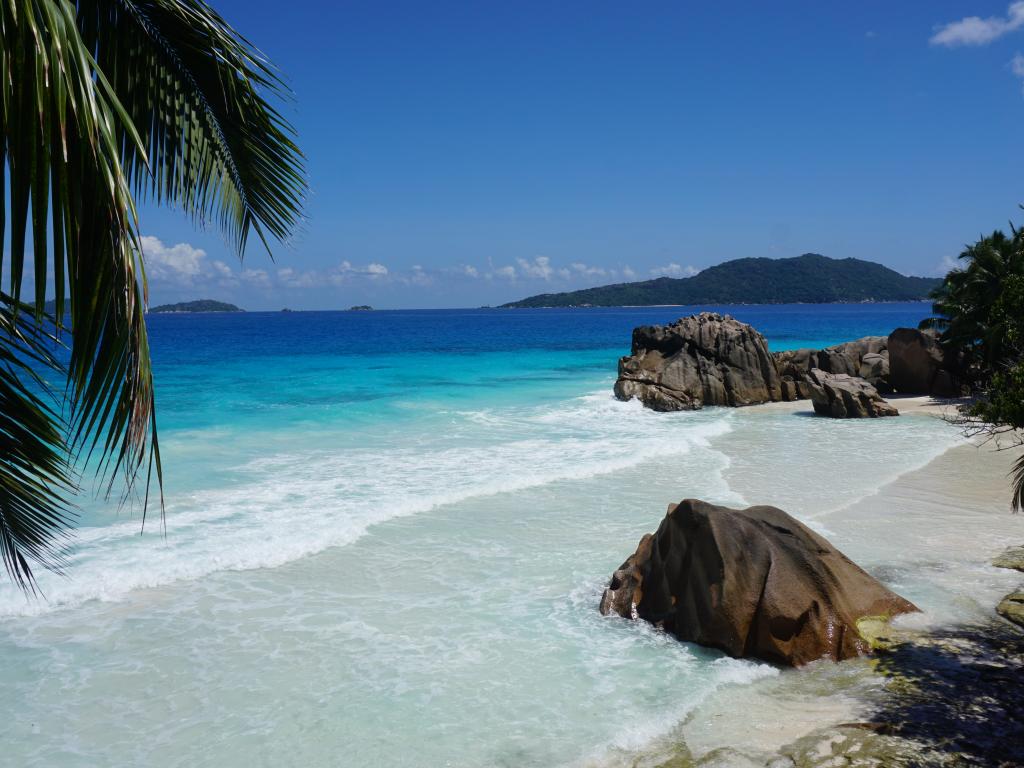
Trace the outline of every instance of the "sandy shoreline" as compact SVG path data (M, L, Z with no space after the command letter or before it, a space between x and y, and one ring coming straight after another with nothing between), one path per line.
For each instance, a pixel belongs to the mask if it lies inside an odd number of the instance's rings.
M963 441L923 466L882 485L874 494L816 518L837 534L833 542L869 571L899 588L899 570L860 560L856 537L877 541L877 537L892 538L893 562L900 562L899 551L912 551L914 562L931 563L942 583L965 585L953 608L941 607L938 601L918 600L923 613L903 621L912 632L943 632L950 628L990 626L993 633L1018 631L997 617L993 608L1001 595L1024 580L1019 573L993 568L990 561L1007 546L1024 543L1024 516L1010 514L1007 473L1021 449L997 451L993 444L979 445ZM841 724L862 723L895 706L884 676L875 672L877 661L862 659L839 664L821 663L799 670L782 670L778 676L745 685L721 688L704 701L675 732L636 765L786 766L849 765L836 756L850 738L861 739L859 732ZM955 415L957 402L926 397L894 397L890 399L904 418L934 418ZM755 410L801 412L811 411L809 400L753 406ZM873 747L858 742L852 749L867 752Z

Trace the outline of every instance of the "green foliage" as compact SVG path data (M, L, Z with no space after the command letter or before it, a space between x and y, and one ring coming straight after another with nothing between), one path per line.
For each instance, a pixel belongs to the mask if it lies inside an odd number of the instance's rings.
M964 266L951 270L934 293L933 311L938 315L922 324L941 329L943 342L947 347L968 355L969 361L980 363L979 374L987 377L1021 350L1020 333L1021 281L1024 276L1024 239L1017 229L1009 237L999 230L966 248L958 257Z
M816 254L806 254L799 257L784 259L751 258L734 260L709 268L690 278L674 279L665 277L654 280L605 286L558 294L544 294L503 305L507 307L602 306L809 303L919 300L926 298L939 280L904 276L879 264L856 259L835 260Z
M139 195L178 206L200 223L213 220L241 253L252 230L262 239L287 237L298 223L305 182L292 130L266 98L286 97L287 90L260 54L201 0L0 0L0 184L6 196L0 218L0 244L9 230L10 292L0 302L8 321L0 329L0 378L5 383L0 404L4 438L20 435L0 456L0 548L7 571L21 586L32 586L31 563L59 568L59 545L70 521L66 511L73 473L67 456L94 461L109 493L119 478L125 495L134 494L141 469L145 468L145 509L152 470L161 479L152 378L145 322L145 278L134 196ZM42 356L41 336L49 326L45 296L49 279L55 287L54 332L70 331L69 355L55 404L36 394L50 388L26 386L32 368L21 364L27 354L45 369L58 361ZM26 258L33 274L34 298L22 304Z
M1024 232L1014 229L1009 236L999 230L966 248L960 255L961 266L949 273L935 293L933 309L937 316L922 324L942 329L942 341L947 348L963 356L966 370L970 372L981 395L975 404L966 409L966 416L973 424L985 424L984 430L1024 429ZM1013 476L1013 508L1018 511L1024 503L1024 457L1015 464Z

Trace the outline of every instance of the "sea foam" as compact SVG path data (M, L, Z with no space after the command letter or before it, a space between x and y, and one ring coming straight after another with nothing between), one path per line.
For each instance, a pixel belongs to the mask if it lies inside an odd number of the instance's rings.
M78 530L68 555L67 579L41 572L39 584L46 600L27 600L10 585L0 586L0 615L35 614L93 599L116 600L132 590L199 578L216 571L277 567L331 547L343 546L359 539L371 526L399 517L423 513L445 505L557 483L579 481L624 470L658 458L682 456L729 431L732 413L654 414L635 402L621 403L602 391L552 404L431 413L417 428L394 433L382 429L377 435L321 434L307 448L255 459L233 469L232 483L168 498L165 538L153 527L142 536L137 519ZM708 471L721 473L728 460L721 453L702 461ZM163 438L173 446L175 434Z

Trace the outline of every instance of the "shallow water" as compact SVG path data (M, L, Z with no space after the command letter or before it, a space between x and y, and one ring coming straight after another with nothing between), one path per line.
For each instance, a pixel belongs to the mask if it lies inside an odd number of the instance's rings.
M0 594L0 739L7 764L546 766L605 760L621 751L643 750L719 687L778 674L766 665L728 659L595 611L609 574L657 524L668 503L690 496L731 504L776 503L824 532L935 612L956 611L927 578L916 578L905 550L883 536L885 524L866 512L864 534L848 522L858 503L883 484L937 457L958 440L951 426L925 416L841 424L782 411L707 409L699 413L656 414L610 397L616 362L634 325L673 319L679 308L578 311L327 313L154 317L152 323L168 502L165 539L151 525L141 537L139 517L98 502L85 503L67 580L43 574L44 601L29 601L5 584ZM925 304L824 307L736 307L729 311L761 328L775 348L833 343L920 320Z

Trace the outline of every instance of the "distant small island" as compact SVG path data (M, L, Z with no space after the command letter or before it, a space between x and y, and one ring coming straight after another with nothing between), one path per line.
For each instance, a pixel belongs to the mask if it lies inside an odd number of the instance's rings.
M506 308L734 304L830 303L850 303L924 300L941 282L940 278L908 277L880 264L853 258L837 259L811 253L796 257L780 259L754 258L736 259L708 268L689 278L659 278L646 281L603 286L563 293L542 294L502 305Z
M149 313L193 313L216 312L243 312L244 310L235 305L229 303L206 299L172 304L159 305L150 309Z
M368 305L357 305L350 307L348 311L373 311L373 307Z

